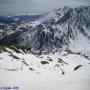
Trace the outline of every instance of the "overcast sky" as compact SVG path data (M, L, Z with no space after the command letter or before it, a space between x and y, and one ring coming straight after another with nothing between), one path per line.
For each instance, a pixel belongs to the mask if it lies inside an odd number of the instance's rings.
M56 8L60 8L66 5L71 7L82 6L84 5L85 7L86 5L90 6L90 0L0 0L0 15L10 15L25 14L38 14L51 10Z

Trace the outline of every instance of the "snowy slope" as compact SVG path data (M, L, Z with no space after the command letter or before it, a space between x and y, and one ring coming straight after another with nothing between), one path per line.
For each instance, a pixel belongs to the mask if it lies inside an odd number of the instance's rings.
M14 48L15 49L6 48L6 47L4 48L8 51L6 52L4 52L0 53L0 68L3 69L12 71L23 70L25 67L25 69L29 69L31 71L35 72L35 73L48 76L50 74L54 74L58 75L56 74L62 75L76 71L80 68L85 67L83 66L89 65L90 61L90 57L89 56L85 56L85 55L73 52L70 52L66 51L65 53L65 51L60 54L56 53L57 54L44 55L40 56L36 56L31 53L29 52L31 51L26 51L27 53L24 52L20 49L18 52L20 53L15 52L15 50L19 50Z
M48 55L36 56L31 53L28 51L24 50L24 51L20 49L18 50L17 48L13 47L15 49L12 49L5 47L5 50L7 50L7 52L3 52L3 50L1 51L0 56L0 85L2 85L2 87L9 87L13 88L14 87L18 87L19 89L20 90L51 90L49 89L56 90L61 90L59 89L66 90L89 90L90 88L89 84L90 82L90 77L89 79L90 74L90 70L89 72L90 66L90 59L83 55L81 55L77 53L71 52L73 53L68 53L67 51L60 54L57 53L53 55L53 54ZM17 49L19 53L16 52Z
M75 72L72 74L63 76L57 75L57 77L53 77L55 76L52 74L51 74L48 79L47 77L45 78L42 76L26 70L22 71L10 72L11 71L0 70L0 85L2 85L2 87L9 87L13 88L14 87L18 87L19 90L51 90L49 89L54 90L90 90L90 76L89 78L90 74L90 71L87 72L88 69L89 71L90 67L90 66L86 66L82 68L76 72Z

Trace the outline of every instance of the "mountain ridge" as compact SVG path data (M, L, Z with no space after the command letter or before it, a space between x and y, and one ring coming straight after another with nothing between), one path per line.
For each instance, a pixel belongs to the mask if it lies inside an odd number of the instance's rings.
M72 41L75 41L75 43L77 39L79 42L81 38L81 41L84 37L88 42L89 44L90 42L90 22L89 24L90 20L90 7L84 7L72 8L68 8L64 7L63 9L58 9L49 13L48 15L45 15L45 17L41 18L40 23L30 30L20 35L18 39L18 44L19 42L21 46L24 46L29 48L33 51L32 52L40 51L53 52L54 50L57 51L60 49L64 48L65 49L69 48L70 43L72 43ZM83 37L79 38L80 34ZM57 13L58 11L59 15L58 17Z
M6 43L10 45L14 44L14 43L29 49L32 51L30 52L42 54L44 52L51 53L60 52L68 49L73 51L86 53L90 54L89 49L90 51L89 47L87 50L87 46L88 48L90 44L90 6L84 7L85 6L74 8L65 7L60 9L56 9L46 13L43 15L42 15L40 19L34 22L30 23L23 24L15 29L18 31L13 34L18 36L14 38L12 33L8 36L5 36L8 37L8 42L7 41L4 36L0 41L1 44L5 44ZM18 32L20 32L21 33L17 35ZM11 38L13 39L9 39L9 38L13 37Z

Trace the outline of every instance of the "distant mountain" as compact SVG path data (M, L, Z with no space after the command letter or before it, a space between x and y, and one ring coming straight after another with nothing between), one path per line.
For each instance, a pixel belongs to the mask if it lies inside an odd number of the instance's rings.
M17 22L21 20L21 21L28 22L34 21L40 18L41 15L19 15L17 16L0 16L0 23L9 24Z
M22 27L24 24L33 22L37 20L42 16L40 15L20 15L16 16L0 16L0 38L1 40L4 36L5 38L8 37L9 36L7 35L14 34L10 36L10 37L14 35L15 33L15 35L20 32L23 31L27 30L27 27ZM8 44L7 41L6 43ZM13 39L14 39L14 38L13 37ZM12 40L12 39L11 38L11 40ZM5 41L5 40L4 39L4 41ZM5 36L6 36L6 37L5 37Z
M89 75L88 71L90 68L90 7L80 7L74 8L64 7L64 8L52 10L52 11L46 13L36 20L31 22L32 21L27 21L29 19L24 18L26 21L22 22L23 20L23 18L20 20L16 17L16 18L13 17L11 18L16 20L15 22L10 24L0 23L0 69L10 71L25 70L27 74L27 69L34 72L33 73L32 75L37 74L36 77L38 76L42 77L45 76L45 81L49 75L50 76L52 81L52 78L56 76L57 78L57 74L59 77L56 79L63 78L59 75L65 75L71 77L68 75L72 75L72 71L74 75L73 77L78 76L78 74L77 73L80 72L80 81L81 79L81 72L79 71L82 71L82 74L86 77L85 73L87 73L88 75L87 79L90 75ZM86 67L88 67L87 69L83 69ZM30 75L32 74L29 71ZM66 77L65 80L66 82Z

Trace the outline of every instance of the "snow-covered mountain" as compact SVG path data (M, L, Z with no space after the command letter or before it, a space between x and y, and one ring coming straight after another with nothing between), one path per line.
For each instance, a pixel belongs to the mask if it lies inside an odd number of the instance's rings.
M32 89L39 90L51 90L49 89L56 90L61 90L59 89L66 90L89 90L90 88L90 77L89 79L90 73L90 8L89 6L87 7L81 7L73 8L65 7L61 9L56 9L46 13L44 15L43 14L39 20L32 22L26 22L15 24L17 23L11 24L0 24L0 83L4 85L8 84L9 85L11 86L17 84L20 86L20 90L34 90ZM29 82L28 84L26 83Z
M26 22L31 22L36 20L40 18L42 16L40 15L16 15L14 16L0 16L0 23L9 24L15 23Z
M1 68L3 68L7 70L15 70L19 69L23 67L22 64L23 63L25 64L27 68L33 71L36 68L35 72L39 73L42 72L43 69L47 68L45 72L45 73L50 70L49 69L53 72L54 70L58 71L62 74L66 74L68 72L74 71L83 66L84 65L89 65L90 55L90 7L81 7L73 8L65 7L61 9L56 9L46 13L38 20L34 22L27 23L23 23L17 26L14 31L13 33L10 33L2 36L4 37L0 38L0 60L2 60L0 66L1 64ZM12 27L9 26L11 25L3 24L5 25L0 25L6 30L8 26L8 33L10 29L10 27L12 31ZM6 63L9 62L9 63L7 66ZM8 59L7 60L7 61L4 60ZM11 61L14 60L14 62ZM14 64L15 66L15 67L13 66ZM30 62L29 60L30 58ZM73 62L72 60L73 58Z
M0 16L0 41L1 39L0 43L7 44L7 45L9 44L7 43L12 44L11 42L16 40L15 39L18 35L19 37L19 34L23 32L28 30L30 27L25 24L29 24L30 26L31 22L38 20L41 16L42 15L18 15L16 16ZM7 41L7 37L8 39L9 42L8 42Z
M1 43L0 49L1 55L0 55L2 59L6 60L7 59L2 56L6 55L4 56L8 58L8 60L12 62L12 59L17 60L19 59L22 64L23 59L24 61L24 65L25 63L28 67L32 61L33 64L40 67L40 69L41 69L43 65L48 65L46 66L49 70L49 68L59 68L59 69L63 75L64 74L71 68L70 72L71 71L75 70L80 67L89 63L90 57L90 7L83 7L73 8L65 7L61 9L56 9L46 13L38 20L34 22L20 24L15 30L14 33L10 34L8 34L0 39L0 45ZM35 58L35 60L34 62L32 59L30 63L29 59L29 58L31 59ZM71 63L71 59L74 59L74 57L76 61L73 60ZM42 55L40 59L38 55ZM78 58L81 61L77 61ZM85 64L83 60L85 60L86 63ZM66 58L70 58L70 60L69 60ZM1 67L3 65L2 63ZM42 65L39 64L41 63ZM32 64L31 67L33 66ZM52 62L54 63L51 63ZM76 63L78 64L75 64ZM6 68L6 65L5 66ZM72 66L73 65L75 66ZM33 71L33 68L32 69ZM38 69L37 70L38 72Z
M58 51L65 50L73 50L75 52L88 53L90 56L90 47L89 49L90 43L90 7L88 6L89 7L85 7L71 8L65 7L62 9L56 9L50 12L46 13L37 21L36 26L34 24L31 29L26 32L22 33L17 39L18 40L18 44L20 44L20 45L28 48L31 49L32 52L37 53L48 52L46 53L52 52L54 53Z

